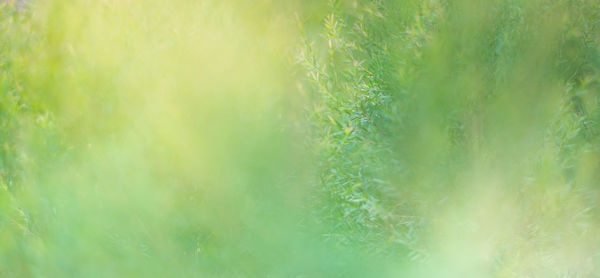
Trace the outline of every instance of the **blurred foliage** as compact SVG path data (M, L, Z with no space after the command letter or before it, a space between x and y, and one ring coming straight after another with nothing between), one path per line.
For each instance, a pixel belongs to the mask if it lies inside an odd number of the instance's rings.
M5 1L0 7L0 277L574 277L594 277L600 270L600 130L600 7L596 0L432 0L228 1L50 0L25 2Z
M312 104L308 110L314 130L312 140L318 154L320 180L315 186L315 207L326 224L324 235L341 245L362 246L368 253L400 261L410 275L428 277L442 276L477 277L592 277L598 270L598 229L597 185L599 169L596 119L598 95L598 24L600 8L595 1L331 1L319 35L304 31L298 62L306 71L305 90L311 92Z

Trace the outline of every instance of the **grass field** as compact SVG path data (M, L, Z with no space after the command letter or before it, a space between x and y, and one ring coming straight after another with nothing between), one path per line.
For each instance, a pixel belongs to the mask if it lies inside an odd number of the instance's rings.
M0 277L597 277L600 272L600 3L595 0L228 0L33 0L0 2Z

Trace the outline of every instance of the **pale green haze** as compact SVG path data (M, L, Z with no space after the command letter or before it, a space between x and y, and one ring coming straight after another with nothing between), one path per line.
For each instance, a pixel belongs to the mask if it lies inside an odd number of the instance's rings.
M294 278L329 277L600 277L600 2L593 0L0 0L0 277L289 277Z

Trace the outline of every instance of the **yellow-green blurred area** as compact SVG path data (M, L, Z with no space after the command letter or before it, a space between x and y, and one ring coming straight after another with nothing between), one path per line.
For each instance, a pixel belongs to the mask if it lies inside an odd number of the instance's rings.
M600 6L596 0L335 0L328 1L214 0L16 0L0 2L0 277L596 277L600 271Z

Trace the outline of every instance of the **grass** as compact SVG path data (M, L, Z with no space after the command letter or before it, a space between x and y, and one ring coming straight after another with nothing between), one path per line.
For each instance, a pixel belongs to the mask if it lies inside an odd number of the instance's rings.
M0 277L570 277L595 277L600 263L599 157L600 87L600 6L593 0L323 1L121 1L32 1L23 8L12 2L2 3L0 16Z

